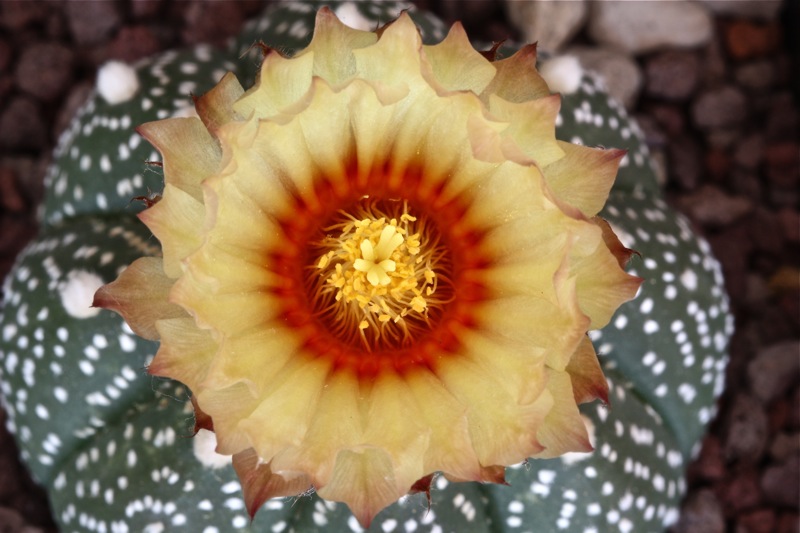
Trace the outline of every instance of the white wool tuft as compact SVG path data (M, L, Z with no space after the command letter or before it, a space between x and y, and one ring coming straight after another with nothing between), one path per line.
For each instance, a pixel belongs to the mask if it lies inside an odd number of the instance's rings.
M215 470L231 464L232 460L231 456L219 454L216 451L217 442L215 434L211 431L200 429L193 439L193 452L198 461L206 467Z
M362 15L354 2L345 2L335 9L334 13L342 23L354 29L366 31L373 31L376 27L375 23Z
M539 70L540 73L547 83L551 91L563 94L571 94L577 91L580 86L581 80L583 73L583 69L578 59L573 56L566 55L557 57L544 62Z
M134 68L120 61L109 61L100 67L97 76L96 86L98 92L106 102L113 105L125 102L129 100L135 95L139 88L139 82L137 74Z
M74 270L68 273L66 281L59 284L58 289L62 305L67 313L72 317L81 319L88 318L95 316L100 312L100 309L91 307L95 292L105 283L97 274L81 270Z

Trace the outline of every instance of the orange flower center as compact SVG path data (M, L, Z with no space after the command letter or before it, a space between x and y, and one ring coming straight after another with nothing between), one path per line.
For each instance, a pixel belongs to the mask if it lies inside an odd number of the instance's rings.
M363 376L373 376L385 369L403 373L419 366L434 369L443 354L453 354L459 347L457 332L475 326L475 304L486 298L485 289L475 272L484 269L488 264L479 252L480 234L462 223L465 202L457 198L444 202L440 190L415 188L407 195L387 188L379 176L373 176L364 183L351 179L345 188L335 191L326 178L320 177L311 196L297 200L292 218L282 221L287 241L282 250L271 253L268 262L284 281L274 291L282 303L284 321L304 337L306 349L319 356L332 358L336 368L348 368ZM409 179L420 178L409 171Z
M415 338L425 335L439 320L445 307L453 298L451 275L452 269L449 249L443 244L438 229L427 217L410 214L406 201L380 201L364 198L349 209L337 212L329 223L321 227L318 239L310 243L311 254L319 257L316 263L307 267L306 288L311 304L320 320L341 340L354 345L359 340L366 351L408 347Z

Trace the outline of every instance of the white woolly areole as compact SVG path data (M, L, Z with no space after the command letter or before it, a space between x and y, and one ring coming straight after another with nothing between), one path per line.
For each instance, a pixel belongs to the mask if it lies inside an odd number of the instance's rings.
M112 105L118 104L130 100L139 89L139 82L137 74L134 68L120 61L109 61L100 67L97 75L96 88L101 97L107 102Z
M540 75L544 78L551 91L566 94L571 94L577 91L579 87L583 73L583 69L578 59L573 56L566 55L553 58L543 63L539 71Z
M206 467L215 470L230 465L232 461L232 457L227 455L218 454L216 451L217 442L215 434L211 431L200 429L193 439L193 452L198 461Z
M362 15L354 2L347 2L340 5L334 12L341 22L350 27L358 30L367 31L373 31L375 28L375 23Z
M595 452L569 452L560 457L562 462L566 465L571 465L589 458ZM596 433L595 426L592 420L584 415L580 415L586 427L590 443L594 448L596 441Z
M94 297L95 292L104 284L103 280L96 274L82 270L73 270L68 273L66 281L59 283L58 290L62 305L67 313L71 316L75 318L83 319L95 316L100 312L100 309L91 307Z

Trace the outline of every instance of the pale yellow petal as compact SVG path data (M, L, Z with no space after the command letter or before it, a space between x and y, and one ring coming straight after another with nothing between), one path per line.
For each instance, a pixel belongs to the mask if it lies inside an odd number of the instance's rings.
M398 490L391 458L385 450L365 447L357 449L345 449L338 452L335 467L329 483L316 491L324 499L344 502L362 525L367 528L376 514L399 498Z
M619 262L612 252L601 241L592 254L572 258L570 267L572 274L576 279L576 287L579 304L584 313L591 319L591 329L598 329L607 325L616 310L621 304L634 298L642 282L642 279L628 274L619 266Z
M225 455L232 455L253 447L253 443L249 435L239 429L240 422L252 413L259 403L259 399L251 394L251 388L246 384L241 382L223 389L208 389L202 386L193 391L193 398L202 412L209 416L213 421L213 427L217 440L217 453Z
M169 293L170 301L178 304L187 310L195 319L200 327L213 329L223 335L234 335L268 323L282 311L281 306L269 289L255 289L245 292L228 292L219 279L210 278L201 271L196 271L191 263L186 272L174 285Z
M233 104L244 94L244 90L235 75L229 72L210 90L196 100L195 105L198 115L208 130L213 132L226 123L243 118L233 110Z
M222 153L217 141L213 138L199 118L172 118L143 124L136 130L155 147L162 155L165 182L182 190L198 201L202 201L201 182L219 170Z
M517 405L527 405L533 403L544 390L546 381L545 368L548 353L544 348L533 346L518 339L505 337L490 336L484 332L464 328L457 334L463 347L462 357L467 357L487 374L494 376L504 376L502 385L511 395Z
M298 355L302 338L290 330L275 324L268 324L237 336L223 338L219 343L217 354L210 366L207 378L203 383L204 387L219 389L238 383L244 383L248 385L253 396L261 397L268 386L283 369L290 359Z
M608 384L600 366L597 355L591 342L587 336L579 345L566 367L566 371L570 376L575 402L579 404L599 399L608 405Z
M489 61L473 48L460 22L456 22L451 28L446 38L438 44L423 46L424 54L428 61L435 81L446 91L471 91L476 94L480 94L492 80L495 76L496 70Z
M378 39L376 34L351 28L341 22L326 5L317 12L313 37L309 46L295 57L301 57L306 54L313 54L313 74L322 78L332 85L337 85L350 78L356 74L356 61L352 50L366 47L375 43Z
M366 401L360 393L360 385L356 376L349 371L338 371L331 374L322 389L316 412L300 445L290 447L272 460L277 468L298 468L308 472L315 486L320 487L327 485L330 481L336 460L336 450L353 448L363 443L363 405Z
M178 278L182 272L182 261L199 248L202 242L202 234L197 230L203 226L205 214L203 203L181 189L170 184L166 184L161 200L148 209L140 213L139 217L160 241L162 247L164 272L171 278Z
M469 425L470 438L479 461L482 465L514 464L539 451L540 447L535 437L536 425L526 418L526 409L519 405L503 383L504 376L493 376L485 372L480 366L459 354L455 354L437 366L436 373L449 392L461 403L466 406Z
M593 450L584 423L574 399L574 395L569 374L561 371L549 370L548 390L552 396L553 400L552 408L548 413L538 430L537 438L546 449L532 456L538 458L550 458L559 456L569 452L588 452Z
M159 340L159 334L155 325L157 320L185 317L187 312L167 299L175 281L164 274L162 258L144 257L135 261L123 271L115 281L102 287L96 292L92 306L105 308L119 313L137 335L150 340Z
M626 151L614 149L605 150L586 147L559 141L558 145L566 156L544 167L545 179L556 197L562 201L577 208L587 217L592 217L598 213L605 203L616 176L619 164Z
M260 506L271 498L297 495L309 489L311 484L309 478L305 473L297 471L274 471L269 463L262 463L254 449L251 448L233 455L233 466L241 482L246 508L252 520Z
M508 101L491 94L489 101L490 111L496 117L509 123L508 128L503 131L503 135L512 138L525 154L541 168L545 167L564 157L565 153L555 137L555 123L560 107L560 95L553 95L519 103Z
M248 435L260 457L269 461L287 447L301 445L316 413L318 404L325 382L330 370L330 362L323 358L296 356L288 360L281 370L265 388L257 406L239 425L239 430Z
M148 367L148 372L153 375L161 376L182 382L192 390L198 389L200 384L205 378L218 347L209 331L198 328L192 319L188 318L160 319L155 324L161 343L154 359Z
M482 97L488 105L489 95L494 94L510 102L522 102L551 95L546 83L535 68L536 60L536 45L526 45L509 58L494 62L493 66L498 70L495 77L482 93Z
M405 494L413 483L428 473L423 470L423 458L430 441L430 429L425 426L416 411L412 391L402 377L390 372L386 372L377 377L369 392L369 400L363 439L367 445L375 445L387 451L392 459L397 498Z
M421 50L422 44L419 31L409 16L404 11L396 21L385 27L377 43L371 46L354 50L354 54L359 77L366 80L393 87L410 87L414 90L429 86L422 76L421 71Z
M429 429L430 433L429 445L424 454L423 472L443 471L458 478L468 480L481 480L481 467L471 441L466 406L449 393L437 377L426 370L407 374L405 378L411 391L415 404L412 408Z
M262 62L256 84L232 105L232 110L241 117L261 119L273 117L304 100L311 85L314 60L314 54L310 53L292 59L284 57L275 50L270 50Z

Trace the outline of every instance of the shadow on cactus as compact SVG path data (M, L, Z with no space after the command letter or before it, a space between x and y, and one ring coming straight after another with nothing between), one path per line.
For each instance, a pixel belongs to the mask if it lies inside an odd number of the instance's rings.
M425 531L583 530L658 531L675 519L683 487L683 467L694 451L721 388L730 326L719 270L707 247L661 200L639 131L588 72L571 94L553 95L535 69L535 47L527 46L504 58L475 52L458 24L445 35L441 22L398 3L332 3L329 10L302 3L279 6L249 24L226 53L204 47L162 55L124 72L136 83L125 98L97 91L62 139L49 174L42 235L24 251L6 285L2 332L3 394L12 430L35 477L49 490L58 522L66 529L227 531L231 529ZM258 71L252 45L257 39L268 43ZM162 192L136 208L129 200L150 190Z

